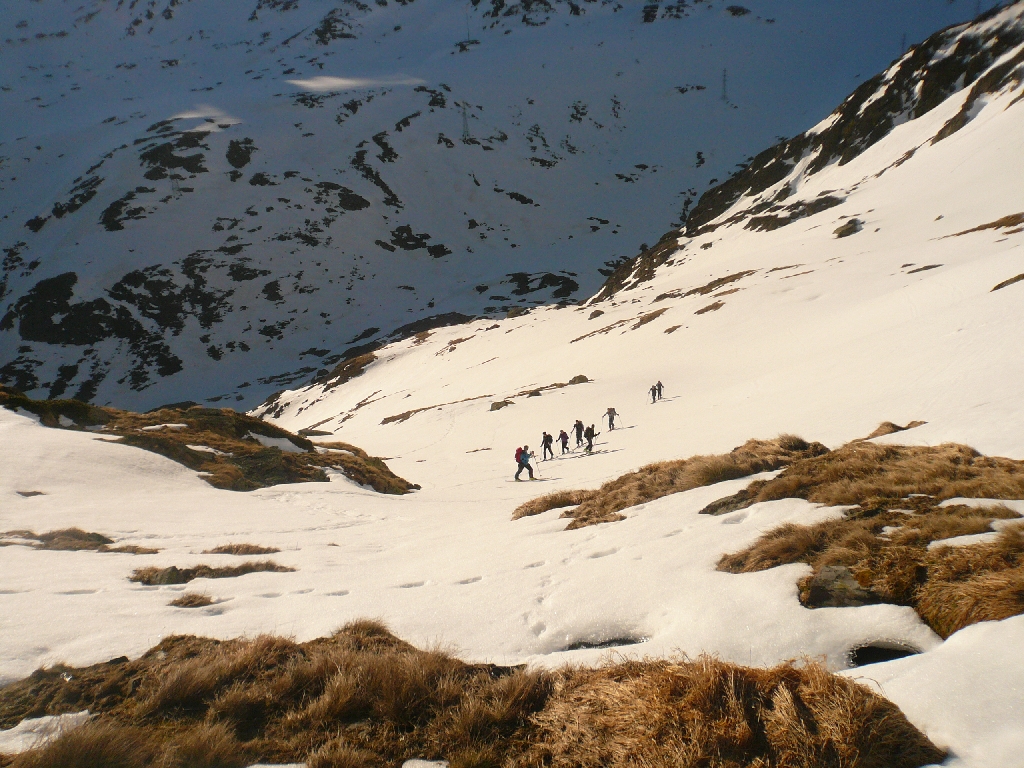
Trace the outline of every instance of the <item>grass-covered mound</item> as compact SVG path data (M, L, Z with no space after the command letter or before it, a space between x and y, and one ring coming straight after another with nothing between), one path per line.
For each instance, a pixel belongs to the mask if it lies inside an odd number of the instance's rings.
M398 767L409 758L446 759L453 768L531 766L617 768L626 766L728 768L744 766L799 766L809 768L911 768L940 761L944 754L908 722L896 706L863 686L812 663L753 670L711 659L640 661L547 671L467 663L438 650L421 651L395 637L381 623L355 621L331 636L301 644L271 636L225 642L197 637L169 637L138 660L119 659L85 668L52 667L0 690L0 727L10 727L26 717L90 710L95 720L13 760L12 768L142 768L148 766L240 768L252 763L306 762L310 768Z
M800 600L809 607L889 603L911 606L943 638L963 627L980 621L997 620L1024 613L1024 524L999 524L1002 531L991 540L959 546L942 546L943 539L991 532L994 521L1018 519L1019 514L999 505L982 508L941 502L960 497L987 499L1024 499L1024 462L984 456L966 446L950 444L933 447L890 446L857 441L828 454L797 461L772 480L755 482L739 493L708 506L705 513L723 513L763 501L797 497L830 506L851 505L840 518L808 526L787 524L765 533L751 546L722 558L718 568L735 573L759 571L784 564L802 562L811 565L812 573L800 582Z
M782 435L772 440L750 440L727 454L719 455L695 456L687 459L654 463L607 482L595 491L561 491L535 499L520 506L513 512L513 519L542 513L551 509L574 506L561 515L572 519L566 530L625 519L622 510L672 494L787 466L797 460L827 453L827 448L819 443L811 443L792 435Z
M136 554L154 554L160 550L136 545L124 545L114 546L114 540L102 534L94 532L87 532L77 528L66 528L38 534L28 530L16 530L0 533L0 546L22 545L37 549L57 551L89 551Z
M402 494L419 487L392 473L381 459L369 456L359 448L341 443L334 443L317 446L307 439L271 424L227 408L213 409L198 406L163 408L143 414L94 405L74 400L33 400L13 389L0 385L0 406L35 414L46 427L96 431L117 441L160 454L200 473L203 478L216 487L229 490L246 491L278 484L329 480L325 469L339 470L352 480L382 493Z

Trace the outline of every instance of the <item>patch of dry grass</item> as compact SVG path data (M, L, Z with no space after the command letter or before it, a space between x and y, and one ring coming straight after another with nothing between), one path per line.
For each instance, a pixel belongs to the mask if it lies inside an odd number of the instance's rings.
M912 768L941 760L944 754L912 727L894 705L864 687L811 664L751 670L712 659L626 662L591 669L531 670L466 663L438 650L419 650L395 637L379 622L364 620L347 625L330 637L301 643L269 636L224 642L196 637L169 637L137 661L120 660L81 669L41 669L28 679L0 689L0 727L9 727L24 717L90 709L97 720L16 758L18 768L184 766L240 766L255 762L306 762L312 768L361 768L401 763L412 757L449 760L453 767L667 766L733 768L740 766L873 767Z
M512 519L516 520L526 516L533 516L554 509L578 505L590 498L596 492L584 490L564 490L544 495L518 506L513 512Z
M794 435L783 435L771 440L751 440L727 454L692 457L688 459L651 464L608 482L595 491L567 491L548 495L523 504L515 511L513 519L563 506L578 505L562 514L572 518L567 530L624 519L620 512L626 508L657 499L670 494L783 467L801 458L819 455L828 451L821 443L809 443Z
M533 718L539 732L521 765L544 765L553 768L609 768L623 766L733 767L746 766L801 766L817 768L832 766L916 766L941 761L944 755L908 722L894 704L849 680L831 674L818 664L782 665L769 669L743 668L703 656L695 661L628 662L593 670L570 669L559 673L554 693L543 711Z
M210 596L203 594L186 592L170 602L169 605L174 607L191 608L205 607L213 604L213 600Z
M143 414L92 405L72 400L33 400L12 389L0 385L0 407L21 408L37 414L44 425L79 430L98 425L116 441L159 454L198 472L210 484L226 490L245 491L285 483L329 481L325 469L336 469L357 482L383 493L403 494L419 487L393 474L382 460L368 455L354 446L347 446L347 453L336 451L319 452L308 439L261 420L228 408L214 409L197 406L185 408L168 407ZM261 444L254 436L287 441L298 450L294 452ZM167 424L184 425L177 428L159 428Z
M801 582L801 602L811 607L836 603L818 578L826 566L844 567L862 588L864 600L911 606L943 638L970 624L1024 613L1024 527L1011 526L1002 532L996 542L958 547L928 547L932 542L990 531L992 521L1020 517L1006 507L939 506L942 501L957 497L1024 499L1024 462L982 456L966 446L949 444L936 447L881 446L857 441L828 454L795 462L772 481L752 483L744 492L709 506L704 512L731 511L757 502L796 497L830 506L854 505L843 517L808 526L786 524L764 534L748 548L721 557L719 569L735 573L759 571L789 563L804 562L812 566L812 573Z
M749 504L785 498L800 498L830 506L857 505L864 511L904 505L903 500L916 494L932 497L936 502L957 497L1000 499L1024 499L1024 462L1004 458L983 456L968 446L949 444L931 447L885 445L856 441L829 453L795 461L776 478L748 487Z
M241 556L263 555L277 553L281 550L274 547L267 547L245 543L230 543L225 545L221 545L208 550L204 550L202 554L223 554Z
M399 495L417 490L421 487L393 474L382 458L369 456L365 451L353 445L342 442L326 442L318 444L318 448L328 451L323 455L328 457L335 468L341 469L348 478L361 485L371 487L379 493Z
M114 541L102 534L84 531L78 528L67 528L39 534L26 530L10 531L0 534L0 546L19 544L30 546L36 549L64 551L89 551L140 554L155 554L160 550L134 545L124 545L113 547Z
M269 560L262 561L247 561L237 566L215 567L204 565L178 569L175 565L164 568L150 567L135 569L129 580L147 585L171 585L187 583L198 578L230 578L256 572L294 572L294 568L283 566Z

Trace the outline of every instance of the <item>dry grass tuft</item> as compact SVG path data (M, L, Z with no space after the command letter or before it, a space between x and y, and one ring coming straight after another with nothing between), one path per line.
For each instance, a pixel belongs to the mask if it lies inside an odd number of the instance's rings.
M169 605L174 607L191 608L205 607L213 604L213 599L208 595L197 593L186 593L171 601Z
M38 415L45 426L79 430L100 425L104 433L125 444L159 454L198 472L210 484L222 489L244 491L285 483L329 481L326 469L336 469L357 482L383 493L405 493L418 487L393 474L381 459L369 456L355 446L345 446L344 450L319 451L307 438L230 408L169 407L142 414L89 404L73 400L32 400L16 390L0 385L0 406L14 410L23 409ZM294 451L263 445L255 436L285 441ZM341 375L338 370L362 358L341 365L331 376ZM175 428L160 428L168 424L180 425Z
M11 764L11 768L149 768L158 751L151 735L140 729L122 726L108 721L93 721L62 734L42 747L16 756Z
M281 550L274 547L265 547L257 545L245 543L236 544L231 542L230 544L218 546L209 550L205 550L202 554L223 554L241 556L263 555L277 553Z
M944 755L908 722L895 705L856 683L830 674L816 663L800 667L783 665L770 669L747 669L706 657L693 661L628 662L592 670L572 669L559 672L554 693L543 711L533 718L537 739L517 766L544 765L553 768L611 768L630 766L726 767L741 766L889 766L893 768L917 766L942 760Z
M672 494L765 471L778 469L800 459L824 454L828 450L819 443L810 443L794 435L782 435L772 440L752 440L724 455L696 456L689 459L652 464L608 482L595 491L568 491L550 494L522 505L514 512L513 519L563 506L576 506L562 515L573 519L566 529L572 529L623 519L622 510Z
M764 501L785 498L801 498L828 505L860 505L863 509L883 507L915 494L924 494L939 501L956 497L1003 499L1024 499L1024 462L1001 458L983 456L968 446L948 444L933 447L881 445L856 441L824 455L809 457L795 462L777 477L758 488L754 501Z
M533 516L554 509L578 505L592 496L595 492L583 490L565 490L548 494L537 498L523 504L515 509L512 518L514 520L527 516Z
M771 481L752 483L744 492L710 506L706 511L715 512L716 505L726 510L782 498L802 498L829 506L854 505L843 517L808 526L786 524L764 534L748 548L721 557L719 569L735 573L759 571L785 564L803 562L812 566L812 573L800 582L801 601L810 607L886 602L914 607L925 622L944 638L970 624L1024 613L1024 527L1014 526L1003 531L996 542L958 547L929 547L933 542L990 531L994 520L1020 517L1007 507L938 506L942 501L957 497L1024 499L1024 462L982 456L966 446L908 447L856 442L825 455L796 462ZM835 578L845 579L846 586L838 590Z
M889 421L882 422L872 433L867 436L864 440L870 440L874 438L912 429L926 424L925 421L910 421L906 426L901 426Z
M173 565L165 568L151 567L136 569L132 574L129 580L147 585L167 585L184 584L198 578L230 578L256 572L294 572L294 568L283 566L269 560L263 561L247 561L237 566L217 567L202 565L180 569Z
M1 535L0 546L6 546L14 544L25 544L37 549L64 551L88 551L142 554L156 554L159 550L135 545L109 546L115 542L102 534L84 531L78 528L67 528L39 534L29 531L9 531Z
M813 664L751 670L704 657L696 661L634 661L591 669L531 670L465 663L439 650L419 650L391 634L380 621L362 620L348 624L332 636L300 644L271 636L223 642L195 637L169 637L137 661L119 660L82 669L40 670L28 679L0 690L0 727L8 727L26 716L91 709L99 719L15 759L18 768L103 767L236 768L255 762L305 762L312 768L361 768L400 764L408 758L447 759L454 768L531 768L536 765L623 768L627 766L824 766L912 768L941 760L944 754L910 725L895 706L865 688Z

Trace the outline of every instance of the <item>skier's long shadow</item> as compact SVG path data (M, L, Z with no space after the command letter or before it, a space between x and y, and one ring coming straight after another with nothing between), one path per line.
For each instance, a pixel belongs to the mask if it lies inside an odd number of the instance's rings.
M617 427L616 428L612 430L608 430L609 432L613 432L623 430L636 428L636 424L633 425Z

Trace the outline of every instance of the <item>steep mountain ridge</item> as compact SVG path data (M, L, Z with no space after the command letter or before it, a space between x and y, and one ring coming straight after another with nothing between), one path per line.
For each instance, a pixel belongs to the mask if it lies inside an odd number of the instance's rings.
M921 118L956 92L970 90L961 107L928 141L935 143L963 128L977 113L978 100L1020 84L1024 77L1024 32L1016 16L1003 13L996 7L968 25L957 25L938 32L909 50L888 69L865 82L816 127L759 153L744 170L703 194L680 231L667 232L657 246L620 265L608 279L594 300L602 300L625 288L634 287L651 278L655 269L676 251L679 236L694 237L743 221L748 229L771 230L842 203L833 189L821 193L815 200L791 200L808 178L834 164L843 166L889 135L900 123ZM912 157L919 147L912 147L890 167L896 167Z
M0 380L37 395L74 397L138 408L186 399L253 404L281 386L309 381L361 347L378 343L405 326L419 329L523 306L582 300L652 232L682 223L701 188L726 176L753 151L826 110L860 73L881 65L898 50L892 29L928 30L974 11L970 2L863 3L842 10L804 1L778 8L767 3L476 2L311 3L293 0L224 3L92 1L81 6L20 3L2 22L5 125L0 133L3 271L0 281Z

